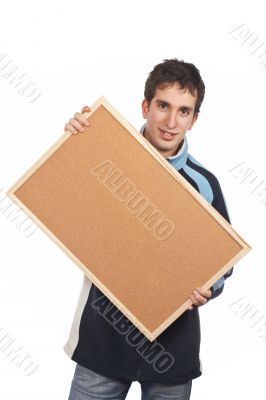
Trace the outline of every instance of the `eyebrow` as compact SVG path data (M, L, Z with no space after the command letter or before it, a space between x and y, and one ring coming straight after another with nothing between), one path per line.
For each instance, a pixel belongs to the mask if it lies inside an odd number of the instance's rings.
M171 106L170 103L167 102L167 101L159 99L156 99L156 103L158 104L162 104L162 103L168 106ZM178 108L181 109L188 111L193 111L193 107L190 107L188 106L183 105Z

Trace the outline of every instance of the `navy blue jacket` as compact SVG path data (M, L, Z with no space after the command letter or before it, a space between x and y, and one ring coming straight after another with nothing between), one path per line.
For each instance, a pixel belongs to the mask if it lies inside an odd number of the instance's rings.
M147 339L122 313L88 278L84 276L83 286L81 291L68 341L63 348L72 360L100 374L112 377L149 382L174 383L182 383L200 376L202 372L200 357L200 341L201 337L200 328L199 311L196 306L190 311L186 311L152 342ZM188 144L185 136L182 146L175 156L166 158L190 184L230 223L226 204L217 178L197 161L188 152ZM212 299L220 295L224 287L224 280L232 274L233 268L212 286ZM141 130L142 135L144 131L144 125Z

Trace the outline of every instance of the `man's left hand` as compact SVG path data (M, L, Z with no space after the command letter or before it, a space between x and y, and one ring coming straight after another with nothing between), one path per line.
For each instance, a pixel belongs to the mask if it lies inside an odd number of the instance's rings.
M196 288L190 296L190 298L193 303L193 304L188 307L188 310L192 310L194 306L196 306L198 307L207 303L208 300L207 299L211 297L211 293L212 294L210 289L206 290L202 288Z

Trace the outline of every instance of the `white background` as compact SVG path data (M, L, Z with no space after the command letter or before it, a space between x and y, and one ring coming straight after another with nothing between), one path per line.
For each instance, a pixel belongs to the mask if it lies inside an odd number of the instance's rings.
M34 81L41 92L40 98L31 104L17 92L8 81L0 76L1 126L0 169L0 202L4 194L24 173L63 133L65 122L84 105L90 105L102 94L138 129L143 123L140 108L145 80L154 65L166 58L176 57L195 64L199 69L206 85L206 95L198 121L188 134L189 152L217 176L224 192L234 228L249 242L253 249L235 268L234 275L227 281L223 295L200 309L202 332L201 358L203 365L203 376L193 381L192 399L265 399L265 373L266 341L235 312L231 304L244 296L266 320L265 281L265 235L266 209L248 189L233 177L229 170L241 162L255 170L261 180L266 179L265 156L265 103L266 71L256 58L229 33L243 23L258 36L258 41L266 42L265 15L262 1L224 1L219 3L210 1L102 1L26 1L3 1L0 19L0 53L6 53L14 63ZM67 399L75 365L64 353L63 346L67 339L83 278L82 273L58 246L40 229L29 238L0 210L1 251L0 256L0 323L38 364L38 370L27 377L0 350L0 397L6 400L21 399ZM140 399L140 385L134 381L127 399Z

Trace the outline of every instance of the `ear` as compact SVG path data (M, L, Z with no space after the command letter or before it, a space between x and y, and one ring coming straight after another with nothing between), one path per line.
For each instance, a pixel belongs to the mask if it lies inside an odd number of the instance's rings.
M142 114L144 119L147 119L148 114L149 110L149 108L148 103L146 99L145 98L142 102Z
M193 118L188 129L189 130L191 130L198 117L199 113L195 113L197 114L194 114Z

